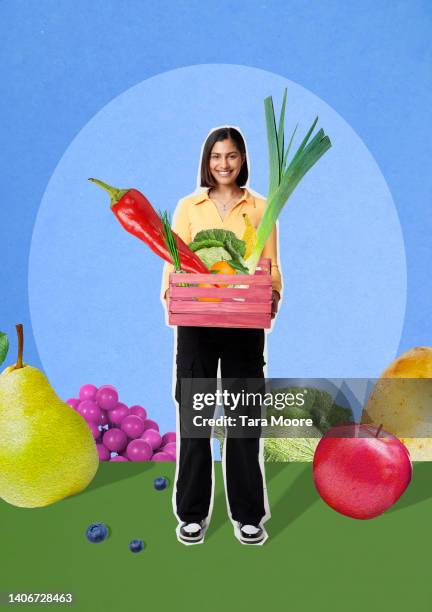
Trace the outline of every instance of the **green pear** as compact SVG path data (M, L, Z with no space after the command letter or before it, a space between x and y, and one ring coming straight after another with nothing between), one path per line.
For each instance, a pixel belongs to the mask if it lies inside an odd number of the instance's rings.
M39 370L22 362L23 342L22 326L18 326L19 346L17 363L5 369L0 375L0 495L6 502L16 506L29 508L45 506L80 492L87 487L95 475L99 465L99 460L95 442L86 421L71 407L58 397L44 374Z

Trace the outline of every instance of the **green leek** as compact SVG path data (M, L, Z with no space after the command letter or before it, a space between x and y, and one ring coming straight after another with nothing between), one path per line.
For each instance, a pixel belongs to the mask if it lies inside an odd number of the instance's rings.
M331 146L330 138L320 129L311 140L311 137L318 121L317 116L300 145L289 162L288 158L297 128L296 125L285 150L284 124L287 90L285 90L277 129L272 97L267 97L264 102L269 156L269 188L266 209L257 229L256 239L253 251L245 262L250 274L254 273L262 252L282 209L295 188L304 176Z

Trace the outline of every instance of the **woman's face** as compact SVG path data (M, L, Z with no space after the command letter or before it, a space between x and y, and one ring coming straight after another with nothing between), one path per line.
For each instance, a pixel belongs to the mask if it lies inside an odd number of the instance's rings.
M225 140L216 142L212 148L209 161L209 167L211 174L218 185L222 185L229 186L235 183L241 169L243 161L242 157L235 143L230 138Z

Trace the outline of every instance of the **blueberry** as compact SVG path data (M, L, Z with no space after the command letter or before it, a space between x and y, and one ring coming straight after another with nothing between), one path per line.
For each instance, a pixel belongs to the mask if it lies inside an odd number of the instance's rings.
M107 538L109 534L109 530L106 524L102 523L94 523L89 526L86 531L86 536L89 542L94 543L99 543L103 541Z
M131 541L129 545L129 549L134 553L138 553L144 549L145 545L143 541L138 539L136 539Z
M157 477L159 478L155 478L153 484L155 489L159 491L166 489L168 485L168 480L164 477Z

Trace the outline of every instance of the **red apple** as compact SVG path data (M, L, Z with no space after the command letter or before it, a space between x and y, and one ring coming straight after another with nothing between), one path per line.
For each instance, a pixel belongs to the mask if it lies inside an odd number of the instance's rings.
M372 425L351 424L331 428L320 441L315 451L313 463L314 482L319 494L328 505L342 514L356 519L370 519L383 513L397 501L409 484L412 476L412 466L408 450L398 438Z

